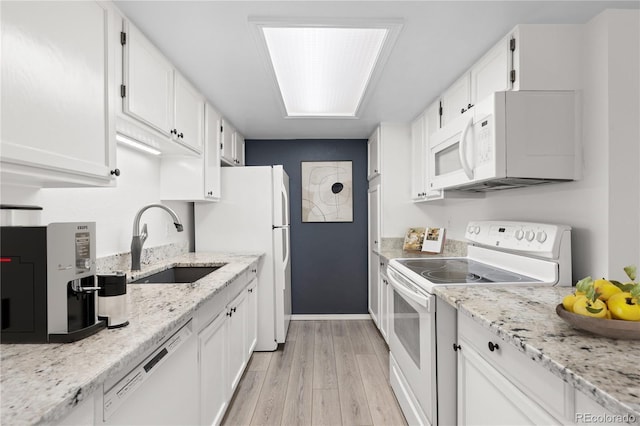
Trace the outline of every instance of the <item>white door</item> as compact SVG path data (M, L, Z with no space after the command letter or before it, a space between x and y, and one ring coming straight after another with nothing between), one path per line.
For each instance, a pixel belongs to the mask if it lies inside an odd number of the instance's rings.
M387 267L387 276L389 284L392 288L389 303L389 342L390 350L394 357L419 406L430 424L435 424L437 417L436 349L435 322L435 296L422 291L408 280L393 270Z
M559 424L556 420L528 397L485 360L467 341L461 339L459 343L462 349L458 351L458 425L548 425Z
M380 214L381 209L380 190L380 184L377 184L368 190L369 238L369 250L372 251L379 252L381 227Z
M135 26L125 22L125 31L127 35L127 42L125 46L124 67L124 83L126 87L126 95L123 100L123 109L124 113L150 126L168 138L173 127L174 70L172 65L160 52Z
M490 95L496 92L510 90L509 71L510 53L509 46L509 38L505 38L484 55L473 67L470 72L471 78L471 102L474 104L481 101Z
M218 130L218 124L219 116L217 112L208 102L205 107L205 130L204 163L204 199L210 199L219 200L221 196L221 188L220 151L217 140Z
M471 102L470 97L470 73L466 73L442 94L442 109L441 126L444 127L468 109Z
M235 164L234 159L234 146L233 135L235 130L231 124L226 120L223 117L220 121L219 138L221 153L221 158L226 164L233 165Z
M258 287L257 285L258 281L255 277L249 284L247 290L248 295L247 296L247 342L246 347L247 355L247 359L249 359L254 350L257 343L257 330L258 326L257 305L258 295L257 297Z
M369 250L369 266L368 289L368 310L372 319L378 328L381 327L379 314L380 310L380 276L379 255Z
M216 425L220 423L225 412L230 397L228 384L227 331L227 317L225 310L199 334L200 390L200 425Z
M368 180L370 180L381 173L380 149L381 137L380 133L381 133L380 127L377 127L373 134L370 137L368 141Z
M175 71L175 83L174 88L175 92L174 129L176 129L173 135L174 140L201 154L203 145L204 119L204 99L200 93L179 73Z
M228 306L226 314L228 317L228 360L230 379L230 394L233 394L241 378L248 359L245 347L247 340L247 292L243 290Z
M71 172L69 178L80 175L101 178L106 185L110 179L110 161L116 146L110 142L115 140L112 102L114 91L115 58L111 40L113 17L108 5L97 2L0 2L2 35L1 42L1 140L2 162L38 166L38 175L42 175L42 168L59 172Z

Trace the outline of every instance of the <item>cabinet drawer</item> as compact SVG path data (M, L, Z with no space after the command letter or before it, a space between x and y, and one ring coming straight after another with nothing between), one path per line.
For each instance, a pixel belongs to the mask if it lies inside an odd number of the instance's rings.
M246 269L236 277L226 288L227 292L227 303L232 301L246 286L248 282L249 269Z
M464 351L464 344L470 344L488 362L492 365L526 394L540 405L552 415L558 419L564 419L573 417L569 413L574 409L565 402L572 399L572 388L561 379L536 363L526 355L518 350L514 346L483 327L467 316L459 314L458 321L460 344ZM490 343L494 345L491 351Z
M201 331L214 320L217 315L224 310L228 300L228 288L223 288L216 294L212 298L208 300L200 307L198 309L195 316L195 325L197 333Z

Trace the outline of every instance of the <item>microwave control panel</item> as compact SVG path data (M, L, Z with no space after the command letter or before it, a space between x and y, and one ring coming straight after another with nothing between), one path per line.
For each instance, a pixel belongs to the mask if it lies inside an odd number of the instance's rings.
M476 165L487 163L493 161L494 151L492 133L494 130L493 116L486 116L474 124L474 140Z

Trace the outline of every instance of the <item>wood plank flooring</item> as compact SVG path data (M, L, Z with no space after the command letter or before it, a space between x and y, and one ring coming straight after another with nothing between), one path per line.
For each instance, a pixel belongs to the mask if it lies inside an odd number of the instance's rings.
M342 321L291 321L286 344L274 352L255 352L252 357L222 423L229 426L270 425L301 426L305 425L386 426L407 425L388 382L388 348L372 321L362 320L346 320Z

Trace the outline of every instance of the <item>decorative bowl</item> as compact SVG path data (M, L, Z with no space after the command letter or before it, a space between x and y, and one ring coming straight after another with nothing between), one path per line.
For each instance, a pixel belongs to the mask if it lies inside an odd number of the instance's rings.
M600 336L617 339L640 340L640 322L611 319L594 318L576 314L565 310L562 304L558 304L556 308L556 314L575 328L593 333Z

